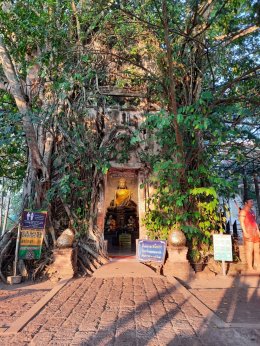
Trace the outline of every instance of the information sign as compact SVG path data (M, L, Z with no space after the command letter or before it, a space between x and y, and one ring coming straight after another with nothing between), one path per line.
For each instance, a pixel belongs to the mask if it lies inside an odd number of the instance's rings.
M46 222L47 212L35 212L27 210L24 210L22 216L22 221L21 228L24 229L44 229L45 227Z
M231 235L218 234L214 234L213 237L214 256L214 260L221 261L233 261L232 246Z
M18 257L21 259L39 259L41 255L42 244L43 240L43 234L46 224L47 212L42 211L36 212L29 210L24 210L22 214L21 227L21 235L19 247Z
M138 240L138 252L137 250L138 260L141 262L157 262L164 263L166 251L167 241L165 240L159 240L155 241L149 240Z
M41 255L42 244L43 238L43 230L31 230L27 229L25 230L21 230L21 234L19 251L19 255L18 255L20 259L39 259Z

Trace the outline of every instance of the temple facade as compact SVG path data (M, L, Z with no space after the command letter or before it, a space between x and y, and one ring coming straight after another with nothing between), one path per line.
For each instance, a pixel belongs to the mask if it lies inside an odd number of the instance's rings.
M146 238L146 231L142 221L145 215L147 198L149 193L144 183L145 173L145 167L139 160L137 152L128 152L128 158L123 164L116 159L110 162L111 167L104 178L104 184L98 205L97 225L100 230L103 230L105 242L109 254L134 254L136 247L136 240ZM107 126L109 127L116 123L117 132L114 138L119 138L116 145L118 151L120 151L120 136L127 134L130 135L133 130L138 129L143 120L143 111L139 111L133 108L127 109L118 106L107 110L109 120Z

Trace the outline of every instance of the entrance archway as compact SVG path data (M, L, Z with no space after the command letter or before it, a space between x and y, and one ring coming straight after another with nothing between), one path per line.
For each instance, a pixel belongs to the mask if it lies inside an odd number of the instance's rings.
M134 255L136 248L136 241L139 237L139 224L138 201L138 174L137 170L131 169L112 169L108 172L106 188L105 209L104 232L104 237L107 242L107 248L109 255Z

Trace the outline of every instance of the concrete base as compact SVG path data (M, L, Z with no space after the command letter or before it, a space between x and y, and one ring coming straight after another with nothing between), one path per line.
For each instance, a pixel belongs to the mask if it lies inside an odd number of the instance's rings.
M184 246L178 247L172 247L168 246L167 249L168 258L167 261L172 263L181 262L186 263L188 262L187 257L188 248Z
M168 257L164 266L163 267L163 275L168 276L173 276L181 280L182 280L186 281L194 278L195 274L189 263L188 259L187 261L187 256L188 248L183 246L184 247L167 247L167 251Z
M18 275L16 276L8 276L7 278L7 282L12 285L15 284L20 284L22 280L22 276Z
M50 267L48 271L48 273L52 275L57 279L62 279L70 277L73 277L77 272L77 248L65 248L63 249L57 249L53 250L54 261L52 265Z

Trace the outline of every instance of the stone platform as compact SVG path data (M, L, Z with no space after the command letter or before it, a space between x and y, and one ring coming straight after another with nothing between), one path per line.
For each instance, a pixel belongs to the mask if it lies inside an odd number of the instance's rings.
M62 249L57 249L53 250L54 261L48 270L48 273L52 275L53 279L57 280L72 277L77 273L77 248L66 248Z
M163 275L168 276L173 276L179 279L184 281L193 279L195 276L195 274L193 270L190 265L189 261L187 260L187 256L188 248L184 246L176 247L169 247L168 245L167 250L168 257L166 261L166 262L163 267Z

